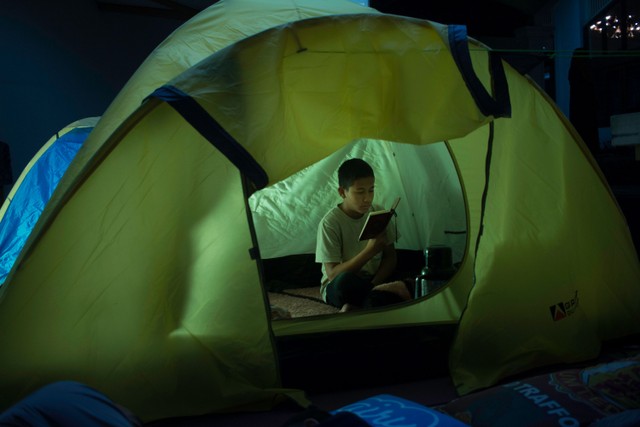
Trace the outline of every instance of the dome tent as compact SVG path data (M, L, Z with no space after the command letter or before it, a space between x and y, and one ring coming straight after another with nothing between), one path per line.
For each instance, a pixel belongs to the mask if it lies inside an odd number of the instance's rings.
M2 205L0 209L0 287L13 265L45 206L70 163L97 121L98 117L91 117L76 121L66 126L57 132L42 146L29 162L22 172Z
M409 324L457 324L458 331L451 354L451 373L461 393L490 385L509 374L550 363L583 360L596 356L601 341L638 331L640 269L626 223L607 185L578 135L538 88L456 27L389 15L341 2L296 2L221 1L184 25L149 57L105 113L68 170L1 291L0 341L7 350L0 358L2 407L29 390L56 379L76 379L92 385L146 419L269 406L282 393L296 393L281 388L274 337L340 330L374 329ZM399 141L408 154L428 144L444 145L459 176L466 214L466 243L461 267L446 287L432 297L380 311L271 323L256 259L247 199L252 189L274 185L359 140L376 151L383 141ZM320 175L304 174L315 184L333 171ZM420 182L421 171L416 167L414 182Z

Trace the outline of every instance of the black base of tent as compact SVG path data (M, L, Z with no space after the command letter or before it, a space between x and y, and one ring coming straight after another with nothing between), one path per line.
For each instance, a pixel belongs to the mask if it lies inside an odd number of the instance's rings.
M311 393L324 392L402 383L448 375L448 359L449 351L457 325L429 325L425 326L396 327L381 329L347 331L289 336L276 338L283 387L299 388Z

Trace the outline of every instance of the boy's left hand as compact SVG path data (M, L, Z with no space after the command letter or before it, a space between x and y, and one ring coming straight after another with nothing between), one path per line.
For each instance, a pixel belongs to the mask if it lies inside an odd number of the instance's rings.
M377 236L373 238L368 240L367 244L367 248L370 249L376 253L377 253L383 250L387 245L387 237L385 232L382 232Z

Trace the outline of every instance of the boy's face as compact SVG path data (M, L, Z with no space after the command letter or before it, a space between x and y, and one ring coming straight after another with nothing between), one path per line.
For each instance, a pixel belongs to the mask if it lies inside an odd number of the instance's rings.
M343 199L343 202L341 206L343 211L352 217L357 218L368 212L371 207L374 197L374 191L375 177L365 177L356 179L349 188L345 189L341 186L338 191Z

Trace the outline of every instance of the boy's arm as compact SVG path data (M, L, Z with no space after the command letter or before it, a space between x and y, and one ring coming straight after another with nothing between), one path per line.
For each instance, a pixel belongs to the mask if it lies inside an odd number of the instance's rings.
M378 269L372 281L372 285L377 285L385 282L394 271L396 267L397 263L397 257L394 245L389 243L383 250L382 258Z
M333 280L339 274L347 271L354 272L360 271L368 261L380 251L386 251L387 245L385 233L381 233L378 237L368 240L366 247L354 257L341 263L323 263L329 280ZM384 260L384 253L383 255L383 262Z

